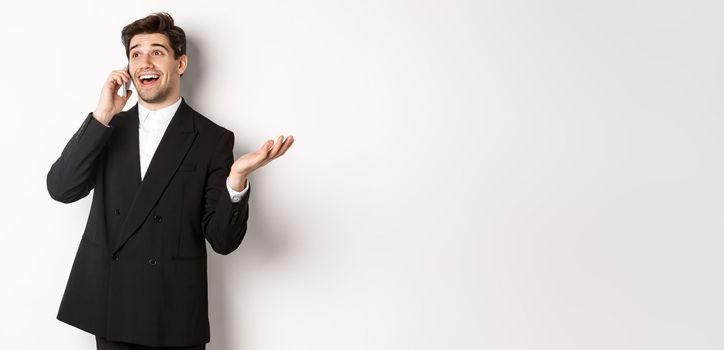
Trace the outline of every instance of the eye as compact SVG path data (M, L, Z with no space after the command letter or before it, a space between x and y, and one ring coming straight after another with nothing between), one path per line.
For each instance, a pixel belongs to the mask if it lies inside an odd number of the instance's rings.
M161 55L162 54L159 50L155 50L157 51L154 51L154 55Z
M135 58L136 56L137 58L138 54L137 52L133 52L131 55L131 57Z

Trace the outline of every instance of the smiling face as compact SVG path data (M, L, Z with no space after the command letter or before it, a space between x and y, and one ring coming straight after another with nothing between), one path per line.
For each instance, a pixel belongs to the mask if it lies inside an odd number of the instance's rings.
M175 103L180 97L180 76L185 71L187 64L187 58L185 54L176 59L168 39L164 34L157 33L137 34L131 38L129 46L129 71L139 96L139 103L151 110L156 110Z

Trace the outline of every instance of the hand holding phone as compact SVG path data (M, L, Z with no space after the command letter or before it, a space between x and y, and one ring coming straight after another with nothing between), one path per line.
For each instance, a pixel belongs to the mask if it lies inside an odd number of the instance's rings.
M93 116L101 123L108 125L111 120L117 113L121 112L126 103L129 99L131 95L129 90L131 81L131 77L129 73L128 66L124 69L111 71L106 81L103 86L97 107L93 112ZM123 90L120 96L118 92L119 88Z

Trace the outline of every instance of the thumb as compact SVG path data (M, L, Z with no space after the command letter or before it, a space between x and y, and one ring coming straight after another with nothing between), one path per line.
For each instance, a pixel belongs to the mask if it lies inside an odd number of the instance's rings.
M273 140L267 140L260 148L261 151L265 151L265 152L270 150L271 149L271 145L273 145Z

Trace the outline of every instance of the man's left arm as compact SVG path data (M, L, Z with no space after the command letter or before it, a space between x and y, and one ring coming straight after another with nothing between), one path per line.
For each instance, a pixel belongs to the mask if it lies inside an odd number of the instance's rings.
M249 207L250 186L245 178L246 188L237 194L238 202L234 202L234 190L229 184L228 179L233 159L234 136L232 132L226 131L221 138L212 158L205 191L205 208L202 223L202 231L214 251L224 255L231 253L239 246L246 232Z
M269 138L258 150L242 155L234 162L233 155L234 136L232 132L227 131L222 137L213 159L207 184L205 210L203 221L203 233L215 251L221 254L228 254L235 250L240 244L246 231L249 210L248 205L250 188L247 178L254 171L282 155L290 148L294 141L293 135L288 137L279 136L276 143ZM234 192L243 189L238 203L234 203ZM226 181L226 190L222 191L217 185Z

